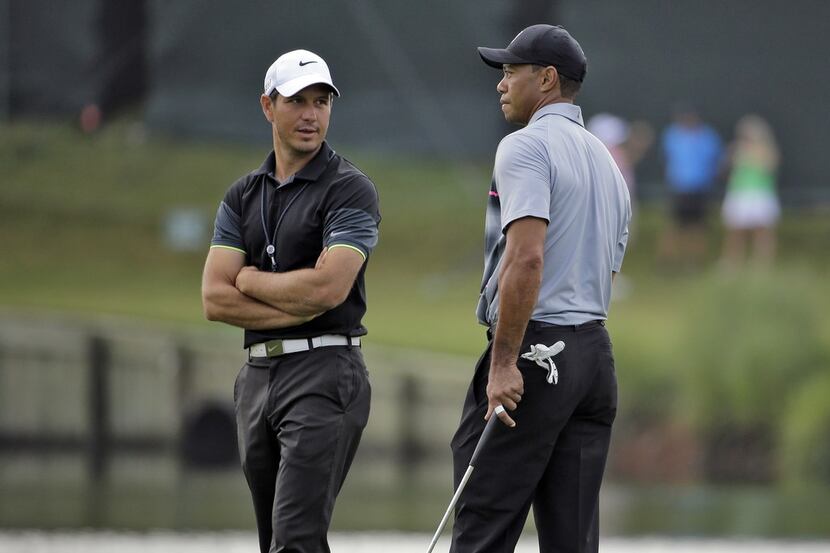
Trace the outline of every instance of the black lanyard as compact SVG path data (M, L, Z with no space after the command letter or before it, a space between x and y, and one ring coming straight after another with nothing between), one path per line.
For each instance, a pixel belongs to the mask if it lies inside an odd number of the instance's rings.
M262 186L261 201L261 218L266 244L266 253L270 259L272 267L272 272L277 272L277 262L275 245L277 233L281 223L285 215L293 203L305 189L308 184L307 181L289 201L279 217L274 228L272 235L269 239L265 213L265 201L267 182L263 182ZM275 194L279 191L275 188Z

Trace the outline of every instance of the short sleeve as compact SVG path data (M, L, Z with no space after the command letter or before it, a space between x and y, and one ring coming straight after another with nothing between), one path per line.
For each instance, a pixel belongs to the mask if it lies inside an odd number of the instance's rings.
M612 263L612 271L617 273L620 272L622 265L629 238L630 230L629 232L632 216L632 212L630 200L627 189L625 191L625 217L623 218L622 227L620 231L618 241L614 253Z
M615 249L612 267L612 271L617 273L620 272L629 236L629 227L627 224L619 239Z
M211 241L211 247L222 247L246 253L244 242L242 237L241 222L241 206L240 189L239 182L228 190L217 211L215 220L213 237Z
M330 249L336 247L346 247L355 250L367 259L377 244L380 219L377 191L373 183L365 175L359 174L337 186L327 208L324 220L324 246Z
M518 133L514 133L504 138L498 147L494 168L494 178L501 207L501 223L502 233L515 220L530 216L550 222L550 205L552 172L548 153L544 145L532 137Z

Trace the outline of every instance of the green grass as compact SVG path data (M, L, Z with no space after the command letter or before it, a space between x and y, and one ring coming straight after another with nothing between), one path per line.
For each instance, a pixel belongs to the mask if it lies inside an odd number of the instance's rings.
M211 233L205 229L204 247L192 252L173 252L165 245L163 222L171 208L196 209L210 226L217 205L231 181L260 164L268 146L182 143L159 137L142 138L129 123L120 123L92 136L82 135L73 129L52 125L20 124L0 127L0 165L4 171L0 193L0 225L4 246L0 262L0 305L25 310L56 310L93 315L100 313L123 315L150 321L216 327L202 319L199 290L202 265ZM423 159L383 157L339 148L373 178L379 188L383 218L380 242L370 261L367 275L369 310L365 320L372 342L475 356L483 345L483 330L473 318L482 268L483 216L490 174L490 160L463 166ZM635 233L622 272L632 285L630 295L612 304L610 322L620 367L633 367L621 376L635 384L633 397L651 396L653 407L672 401L667 389L676 379L678 349L684 346L689 322L697 307L717 299L723 278L714 268L721 230L712 224L709 264L695 274L667 273L655 260L656 245L666 220L660 206L643 206L638 213ZM826 245L830 240L830 220L822 210L786 214L780 229L781 254L762 295L778 284L810 298L805 309L816 311L817 339L830 344L830 319L824 315L830 307L824 276L830 266Z
M104 313L203 324L199 296L201 270L210 235L204 235L204 251L172 252L164 244L163 221L169 208L194 208L210 223L226 188L240 175L258 166L268 147L178 144L161 139L135 143L128 126L115 126L96 136L82 136L71 129L49 126L19 125L0 128L0 161L7 170L0 196L0 232L4 237L5 253L0 260L0 304L12 307L54 309L85 313ZM480 267L480 221L485 194L471 194L471 173L487 185L487 171L439 165L402 165L399 160L371 159L358 161L379 187L383 217L381 241L371 261L369 274L371 310L366 324L375 327L379 340L389 343L424 346L459 352L457 341L444 339L455 325L475 328L473 317ZM443 335L430 344L430 316L419 307L438 313L459 313L443 318Z
M172 252L164 244L163 221L171 208L195 208L209 224L225 190L238 176L260 165L268 146L181 143L158 137L143 138L130 123L120 123L88 137L71 128L52 125L22 124L0 127L0 166L5 167L0 190L0 228L5 250L0 262L0 304L23 309L53 309L92 314L100 312L181 323L203 324L199 297L201 269L210 234L206 231L204 251ZM484 334L473 318L482 265L483 214L490 175L489 161L463 166L420 159L379 157L341 149L373 178L379 188L383 218L380 244L372 258L367 278L370 307L366 320L373 341L389 344L468 354L478 352ZM640 210L636 238L629 250L624 269L634 284L633 296L613 306L611 324L621 345L637 338L646 330L651 334L649 356L666 354L678 337L689 291L698 285L698 279L661 273L654 260L655 243L665 221L660 208L646 207ZM800 262L816 274L829 268L826 246L830 233L830 221L821 212L812 215L788 214L781 229L783 255L778 267ZM719 237L715 226L711 239L713 255ZM820 303L828 296L817 289L812 292Z
M830 299L826 277L829 268L830 218L822 209L786 213L779 230L780 254L775 266L766 274L722 274L715 268L721 228L711 225L709 262L700 271L683 274L660 267L653 254L666 221L662 207L645 205L638 211L637 230L622 269L631 289L612 304L609 325L614 344L620 388L620 407L616 435L624 439L658 421L702 425L693 439L706 435L706 420L698 415L713 404L733 424L776 413L775 438L799 455L778 459L788 480L803 479L807 469L827 483L824 446L816 458L814 442L830 432L827 410L817 410L823 394L811 389L830 368ZM203 320L200 301L201 270L211 234L206 230L203 247L193 252L172 252L165 244L163 223L170 208L194 209L210 222L229 183L260 164L268 146L183 143L159 137L142 138L128 123L119 123L92 137L55 125L19 124L0 127L0 236L4 237L0 262L0 305L4 310L62 312L91 317L113 314L146 321L149 325L219 330L223 326ZM492 160L463 166L423 159L379 157L334 144L376 181L383 215L380 244L371 259L367 275L369 343L459 354L474 362L484 343L484 334L474 317L482 268L483 218ZM401 512L431 520L446 495L443 489L426 507L401 505ZM677 515L660 500L642 501L638 513L654 508L655 517ZM785 391L770 357L800 360L787 368ZM445 368L436 365L427 376L436 384ZM669 520L646 528L688 528ZM400 516L378 511L370 520ZM347 513L342 515L345 527L355 525ZM189 507L180 505L177 516L186 517ZM391 368L379 362L374 374ZM386 491L369 489L381 499Z

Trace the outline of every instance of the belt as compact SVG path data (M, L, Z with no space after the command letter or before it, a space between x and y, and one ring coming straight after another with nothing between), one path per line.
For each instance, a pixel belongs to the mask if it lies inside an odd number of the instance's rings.
M252 358L268 358L286 354L307 351L322 347L341 346L353 346L360 347L360 338L341 335L323 335L317 337L296 339L272 340L266 342L254 344L249 347L249 356Z
M566 330L575 331L584 330L596 327L597 326L605 326L605 320L592 320L584 323L572 325L560 325L532 320L528 322L528 327L538 331L546 329Z
M585 322L585 323L573 325L559 325L533 320L529 320L527 327L528 330L539 331L546 329L552 329L566 331L578 331L585 330L599 326L605 326L605 320L594 320ZM493 339L495 332L495 324L493 327L489 327L486 331L488 342Z

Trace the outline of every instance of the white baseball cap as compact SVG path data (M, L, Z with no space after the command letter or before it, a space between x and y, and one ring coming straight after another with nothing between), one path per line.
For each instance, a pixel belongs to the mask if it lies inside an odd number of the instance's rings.
M340 96L339 92L333 83L329 69L325 61L319 56L307 50L299 49L281 55L269 68L264 79L264 94L270 96L275 90L284 97L292 96L301 90L311 85L321 83L330 86L336 96Z

